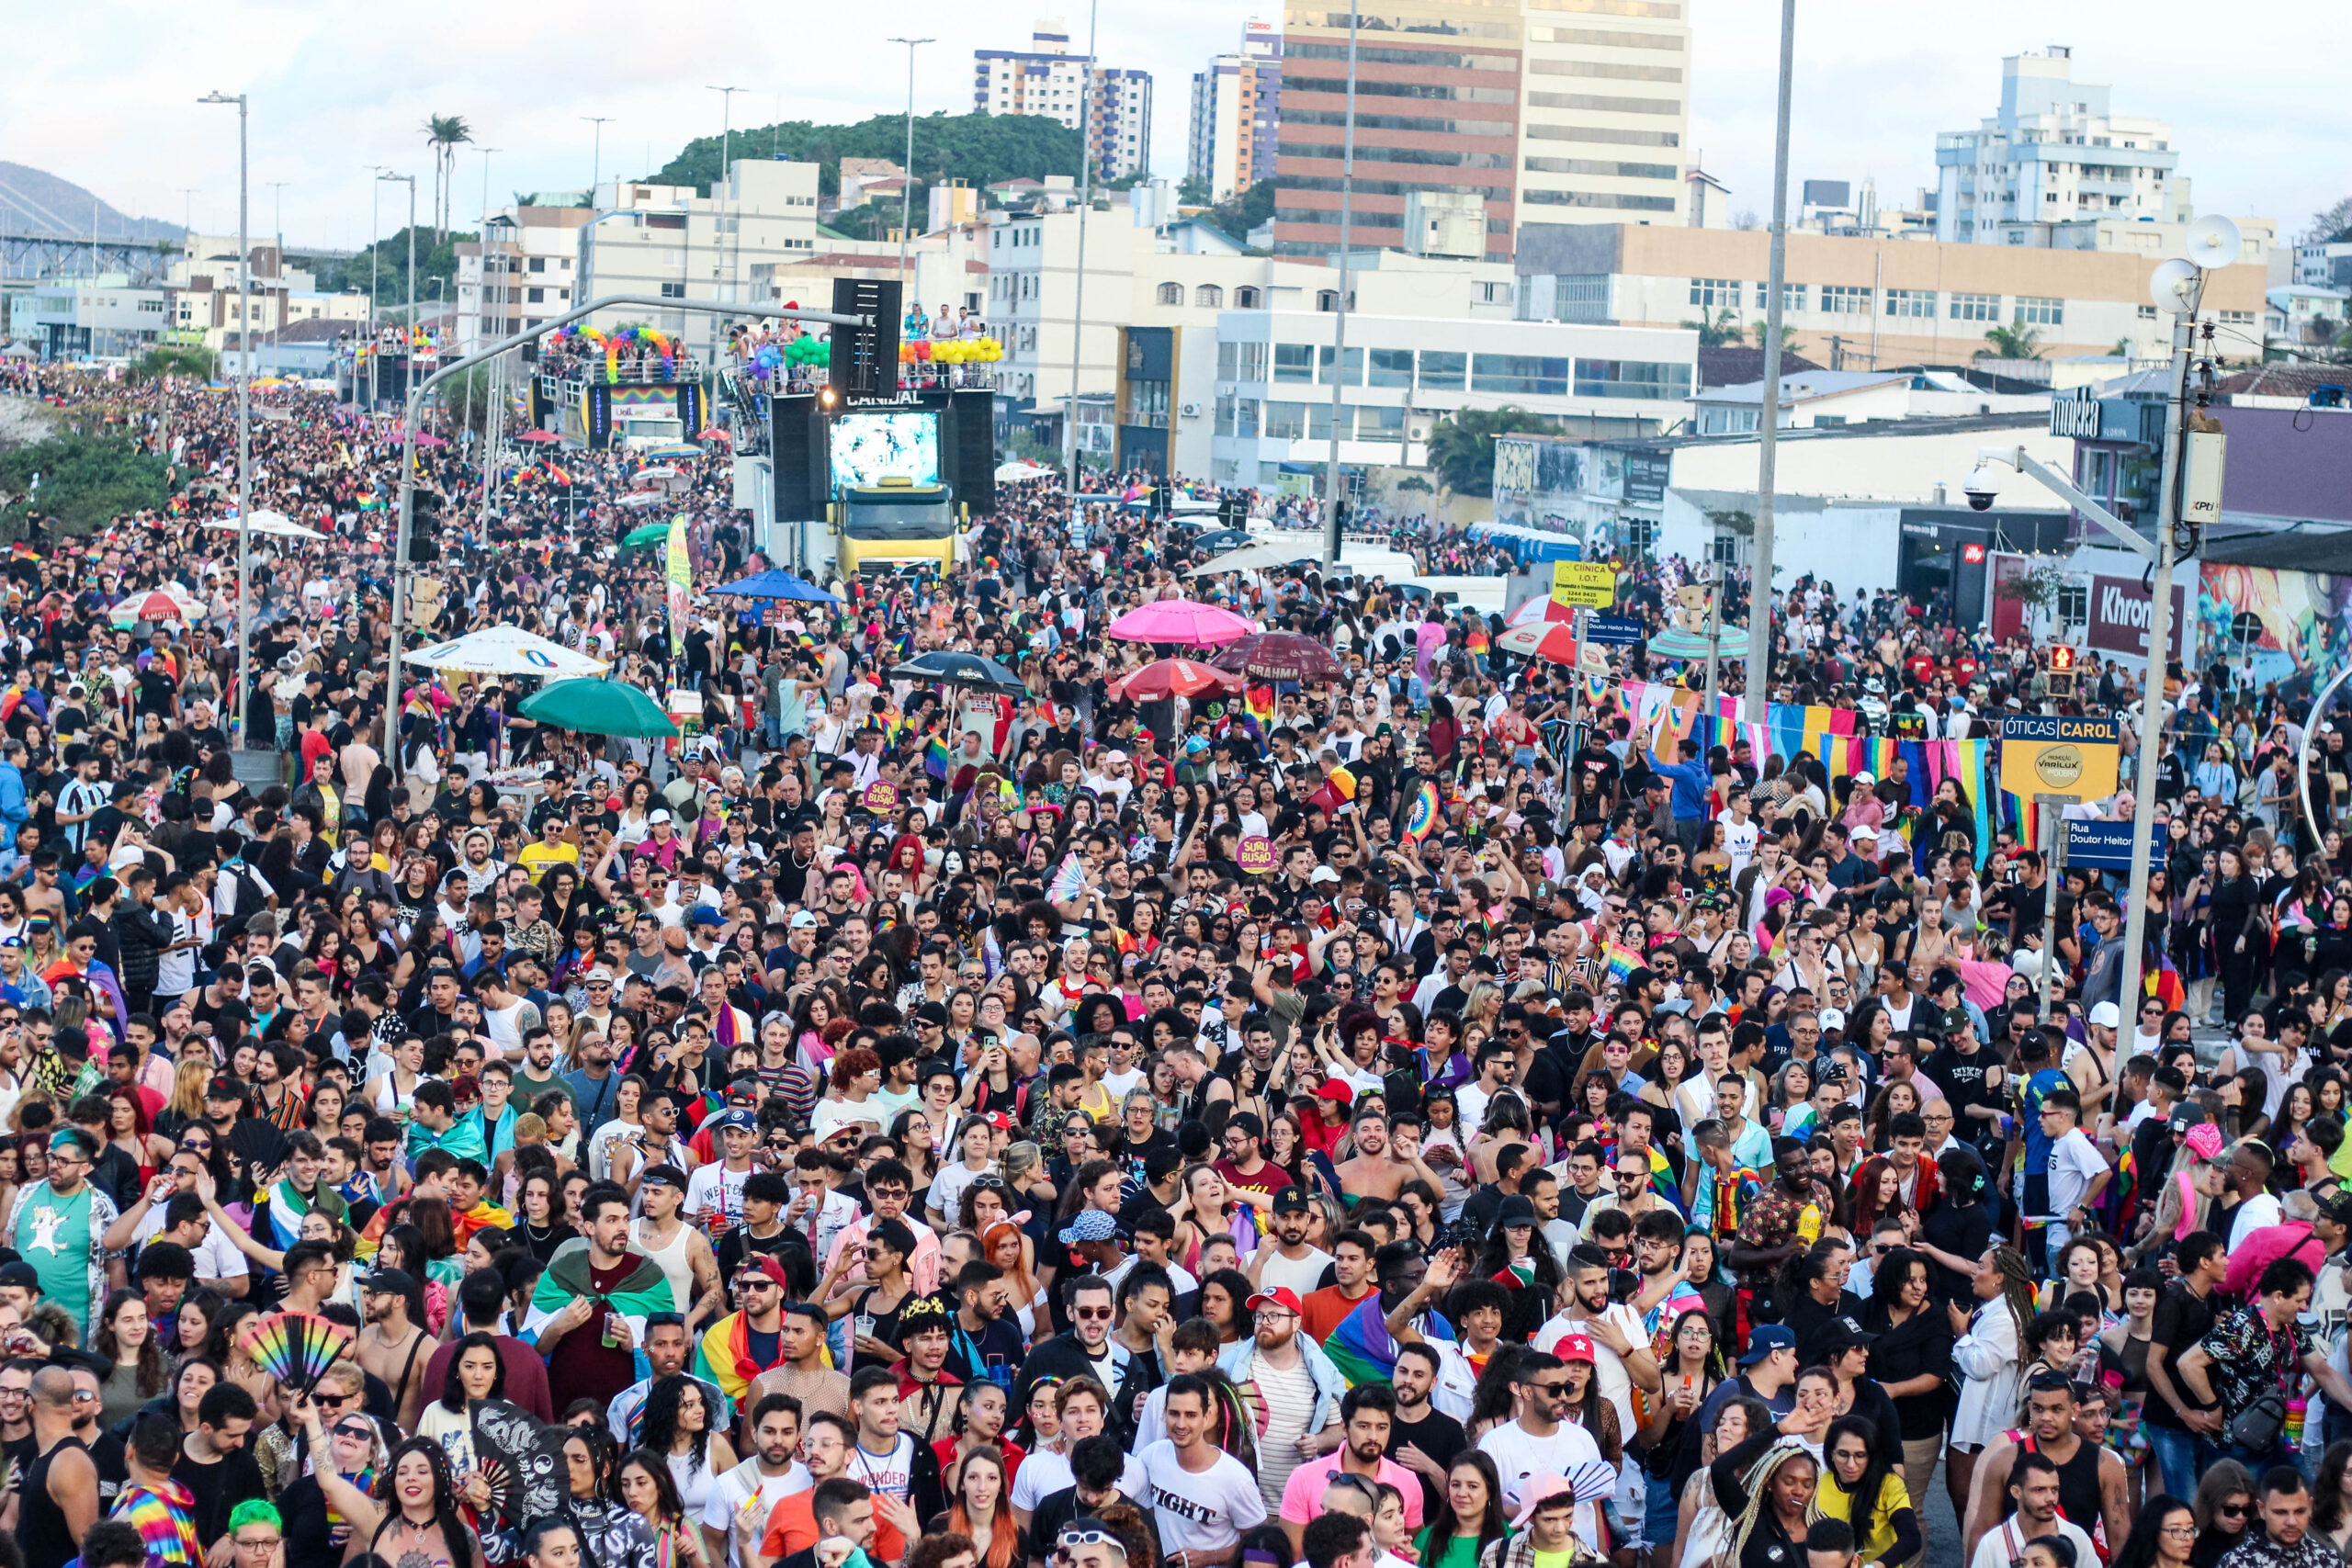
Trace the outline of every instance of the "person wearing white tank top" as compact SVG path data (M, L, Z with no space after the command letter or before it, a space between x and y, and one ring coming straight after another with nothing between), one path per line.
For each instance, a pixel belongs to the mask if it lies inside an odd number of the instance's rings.
M713 1301L723 1311L725 1303L714 1253L706 1235L684 1223L679 1214L684 1195L683 1186L669 1179L669 1170L657 1165L641 1182L639 1194L642 1213L629 1224L631 1243L663 1271L690 1332L695 1331L697 1309Z

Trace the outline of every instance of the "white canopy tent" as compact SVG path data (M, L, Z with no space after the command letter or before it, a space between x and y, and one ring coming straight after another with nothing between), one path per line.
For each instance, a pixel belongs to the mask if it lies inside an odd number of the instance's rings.
M447 672L525 675L555 678L598 675L606 671L607 664L515 626L500 626L487 628L403 656L405 661Z

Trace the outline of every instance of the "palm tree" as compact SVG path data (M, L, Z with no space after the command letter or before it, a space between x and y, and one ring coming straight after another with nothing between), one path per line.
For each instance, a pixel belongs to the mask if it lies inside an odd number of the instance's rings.
M1482 496L1491 494L1495 457L1494 436L1509 433L1549 430L1554 427L1553 420L1508 403L1493 411L1462 410L1435 423L1428 442L1427 458L1448 489L1459 494Z
M1742 341L1742 328L1738 325L1736 311L1726 306L1712 320L1683 321L1680 324L1683 328L1697 331L1701 346L1709 348L1733 345Z
M1994 357L2012 359L2032 359L2040 357L2041 339L2038 328L2020 324L2014 326L1995 326L1983 334L1990 347L1977 351L1975 357Z
M1757 346L1760 349L1770 345L1770 331L1768 322L1759 321L1749 324L1749 331ZM1793 346L1797 330L1784 324L1781 329L1781 346L1786 350Z
M435 193L433 210L436 245L447 231L447 214L454 180L454 163L457 146L472 141L469 126L463 116L430 115L423 126L434 160Z

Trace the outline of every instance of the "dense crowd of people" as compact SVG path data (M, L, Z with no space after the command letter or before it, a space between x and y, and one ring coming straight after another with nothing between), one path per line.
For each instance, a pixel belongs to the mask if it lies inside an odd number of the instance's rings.
M1332 648L1336 681L1138 702L1120 681L1156 651L1108 635L1123 611L1186 592L1192 532L1098 497L1006 492L946 580L881 575L751 615L701 595L671 625L658 561L621 547L626 459L577 453L482 491L461 441L421 451L420 570L447 585L429 636L516 624L702 705L702 724L670 748L562 734L516 712L522 682L383 667L397 432L316 398L273 394L254 428L255 502L329 537L271 541L253 574L252 685L237 691L232 401L12 367L13 383L172 459L173 500L80 537L39 521L10 570L0 696L0 1422L7 1546L27 1566L702 1568L1901 1568L1939 1549L1979 1568L2305 1568L2352 1542L2352 1385L2345 1359L2352 931L2340 732L2315 749L2316 823L2290 802L2303 739L2279 699L2222 667L2177 671L2159 794L2173 832L2148 901L2147 995L2124 996L2120 881L2045 863L1982 778L1873 772L1657 727L1629 686L1498 653L1499 622L1381 583L1289 570L1209 589L1257 621ZM1777 595L1775 700L1855 712L1859 736L1965 740L2016 710L2133 711L2132 670L2091 663L2078 697L2053 700L2031 649L1810 581ZM681 491L699 587L763 566L715 465ZM315 1380L279 1376L265 1339L285 1313L339 1325L349 1344ZM928 687L892 671L932 649L977 651L1012 671L1022 694ZM518 1517L509 1443L515 1419L545 1435L561 1507ZM1658 624L1685 568L1630 567L1621 608ZM1426 527L1396 540L1429 562L1492 565L1493 547ZM116 624L115 605L175 580L197 613ZM1617 677L1664 684L1673 671L1634 649ZM1959 1536L1929 1547L1937 1486Z

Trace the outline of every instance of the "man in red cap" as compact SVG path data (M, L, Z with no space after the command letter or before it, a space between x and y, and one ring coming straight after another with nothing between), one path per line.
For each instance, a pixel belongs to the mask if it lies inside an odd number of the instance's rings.
M730 1401L741 1404L754 1378L785 1361L781 1329L786 1283L783 1267L774 1256L760 1254L748 1258L731 1283L741 1309L719 1318L701 1337L695 1356L695 1373L716 1383Z
M1255 1314L1254 1334L1237 1342L1220 1358L1220 1368L1234 1383L1253 1388L1264 1417L1259 1431L1259 1480L1268 1515L1279 1516L1290 1472L1301 1461L1328 1453L1340 1445L1341 1434L1340 1403L1347 1391L1344 1379L1320 1348L1300 1332L1303 1311L1299 1296L1285 1286L1254 1293L1245 1305Z

